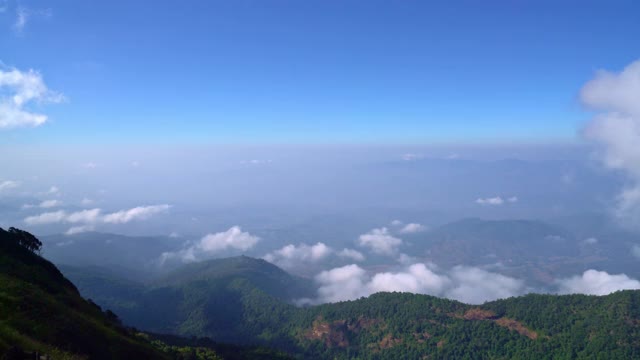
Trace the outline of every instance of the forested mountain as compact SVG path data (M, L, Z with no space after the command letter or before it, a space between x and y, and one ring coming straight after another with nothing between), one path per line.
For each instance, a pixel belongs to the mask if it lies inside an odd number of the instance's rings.
M476 306L430 296L404 293L380 293L359 300L301 308L285 302L287 286L295 286L291 276L276 267L261 260L244 257L238 257L190 265L142 291L141 298L130 297L124 303L132 304L132 310L124 319L144 329L190 336L206 336L218 341L269 346L285 351L299 358L336 359L418 359L427 356L434 359L469 358L608 358L628 359L640 356L640 291L624 291L601 297L580 295L533 295L496 301ZM90 277L85 277L78 286L89 295ZM116 292L122 291L122 283L114 281ZM101 290L103 297L109 291L106 285Z
M297 307L286 301L296 296L308 294L309 289L303 281L262 260L240 257L210 261L187 266L150 285L115 279L110 272L95 268L89 272L71 268L64 269L78 282L82 295L95 298L99 305L113 305L124 311L123 322L151 332L195 336L199 338L181 338L172 336L143 334L124 327L115 314L81 298L75 287L50 263L36 254L42 243L28 233L14 229L0 231L0 351L12 357L20 351L45 353L56 358L198 358L202 359L239 358L267 359L285 356L263 348L267 346L302 359L431 359L498 358L555 359L586 358L627 359L640 357L640 291L622 291L606 296L564 295L532 295L495 301L476 306L431 296L402 293L381 293L357 300L309 307ZM244 346L220 345L221 340ZM246 345L264 346L247 349Z
M0 228L0 359L32 359L38 355L54 359L168 359L183 360L288 359L285 354L259 347L242 347L223 344L207 339L186 339L173 336L150 335L125 326L114 312L102 309L92 301L83 299L74 285L52 264L38 255L42 243L30 233L12 228L7 231ZM111 291L117 287L105 287L94 281L95 286L89 291L97 291L102 288ZM102 279L112 284L108 278L114 274L105 271ZM89 277L95 280L101 272L97 270L90 273ZM110 296L118 299L123 293L113 292ZM119 285L125 288L132 283L127 282Z

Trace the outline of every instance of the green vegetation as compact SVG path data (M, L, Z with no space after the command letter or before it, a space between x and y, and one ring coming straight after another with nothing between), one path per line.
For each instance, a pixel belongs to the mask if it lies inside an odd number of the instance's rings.
M136 326L151 331L168 332L185 336L205 336L217 341L274 347L300 358L342 359L417 359L427 355L433 359L506 359L510 358L533 359L627 359L640 357L640 291L624 291L601 297L578 295L557 296L551 295L533 295L496 301L479 306L474 306L436 297L403 293L381 293L354 301L300 308L283 301L293 290L287 286L297 286L297 280L271 264L245 256L193 264L171 275L140 293L135 313ZM115 288L122 290L120 281L112 280L101 285L120 284ZM101 287L101 295L109 294L108 288ZM86 272L82 282L92 282ZM301 287L296 293L305 293Z
M39 249L38 242L33 236L23 231L11 228L7 231L0 229L0 353L9 353L18 358L21 352L37 352L48 355L55 359L78 358L104 359L121 358L169 358L148 344L131 336L111 311L104 312L95 304L82 298L73 284L63 277L54 265L42 258L36 253Z
M86 295L94 294L98 303L109 301L128 311L124 322L155 333L170 333L184 336L154 335L123 327L117 316L80 297L75 287L50 263L37 254L38 249L25 233L0 230L0 353L7 358L20 358L19 351L44 353L55 359L77 358L214 359L285 359L289 356L301 359L621 359L640 358L640 291L622 291L603 297L578 295L532 295L495 301L476 306L430 296L404 293L380 293L359 300L301 308L283 301L291 296L308 295L309 285L264 261L243 257L219 260L192 265L178 271L148 287L112 278L107 272L71 270ZM239 345L225 345L220 342L231 342Z

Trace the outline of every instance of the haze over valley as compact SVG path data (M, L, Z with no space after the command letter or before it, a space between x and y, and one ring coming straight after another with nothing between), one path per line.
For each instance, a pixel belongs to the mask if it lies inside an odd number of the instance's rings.
M0 357L19 359L43 354L55 358L277 359L640 358L640 53L632 41L640 35L637 4L632 2L563 4L492 1L482 5L471 3L270 1L116 2L84 3L0 0L0 221Z

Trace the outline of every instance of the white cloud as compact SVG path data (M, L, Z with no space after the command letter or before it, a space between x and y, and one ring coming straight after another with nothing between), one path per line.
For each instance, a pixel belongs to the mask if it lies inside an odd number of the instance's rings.
M89 210L83 210L69 214L64 221L71 223L95 223L101 221L101 209L96 208Z
M51 186L47 193L50 194L58 194L60 191L58 187L56 186Z
M310 246L306 244L295 245L291 244L287 245L264 256L264 259L285 269L291 269L307 262L311 262L316 263L328 257L334 250L321 242L315 244Z
M319 286L317 299L300 299L299 303L313 304L339 301L352 300L379 292L407 292L446 297L469 303L480 303L490 300L523 294L526 289L522 281L499 274L472 267L455 267L448 273L438 273L436 268L433 264L414 263L397 272L383 272L370 275L362 268L354 264L336 268L322 272L315 277L315 281Z
M90 161L89 162L82 164L82 166L88 169L93 169L98 167L98 164L94 162Z
M398 247L402 244L402 240L391 235L386 227L373 229L368 233L360 235L358 242L360 246L369 248L374 253L382 255L392 255L396 254Z
M38 225L56 223L64 222L67 216L66 211L61 210L54 212L49 212L43 213L38 215L30 216L24 219L24 222L29 225Z
M128 210L124 210L105 215L103 220L105 223L109 223L118 224L127 223L133 220L142 220L147 219L152 216L159 213L166 212L171 206L163 203L162 205L142 206L133 208Z
M74 226L68 229L65 233L65 235L73 235L95 230L93 225L82 225L80 226Z
M525 290L525 283L521 280L512 278L501 274L489 272L482 269L473 267L457 266L452 269L449 275L455 285L444 293L444 297L455 299L462 302L474 304L482 303L486 301L514 296L522 294Z
M39 73L31 69L26 71L21 71L15 68L5 69L0 68L0 129L8 129L20 127L35 127L44 124L48 119L46 115L33 112L29 110L29 106L32 102L43 103L59 103L64 100L64 96L48 89Z
M247 232L243 232L239 226L234 226L226 231L213 234L208 234L201 239L199 246L200 249L206 252L217 252L228 249L236 249L245 251L253 247L260 239L256 236L252 235Z
M583 239L583 243L589 245L593 245L598 243L598 239L593 237L591 237L584 240Z
M102 223L121 224L136 220L144 220L156 214L167 211L171 206L165 204L164 205L144 206L102 215L102 210L98 208L68 213L63 210L36 215L25 218L24 222L29 225L38 225L60 223L74 223L93 224Z
M508 202L513 203L518 202L518 200L519 200L517 196L511 196L513 197L509 197L507 200Z
M389 223L393 226L400 226L404 223L402 221L398 220L394 220Z
M497 196L498 197L484 198L480 198L476 199L475 203L482 205L491 205L495 206L497 205L501 205L505 202L501 197Z
M388 272L375 274L368 284L368 289L369 293L398 291L399 292L407 292L429 294L440 294L449 285L450 281L448 277L434 273L424 264L418 263L409 266L404 272L392 273Z
M19 182L10 180L0 181L0 192L18 187L20 184Z
M313 245L301 244L298 245L290 244L267 254L262 258L286 270L298 269L305 267L311 264L319 264L334 255L340 258L358 262L364 261L365 257L362 253L356 250L347 248L338 251L321 242L319 242Z
M161 255L160 264L164 264L168 261L175 260L182 262L191 262L206 258L226 250L237 250L246 251L254 247L260 240L260 238L247 232L243 232L239 226L234 226L225 231L212 234L207 234L194 244L192 244L179 251L173 252L166 252Z
M38 206L41 208L47 208L58 207L62 205L63 204L62 201L53 199L51 200L45 200L41 202Z
M336 254L340 257L350 259L357 262L361 262L365 260L365 256L360 252L356 250L352 249L345 248Z
M416 223L409 223L402 227L399 231L399 233L404 234L409 234L421 232L425 231L427 229L426 226Z
M583 133L585 138L602 146L601 154L604 165L612 169L622 170L631 177L633 184L621 192L617 199L616 215L627 224L638 224L637 220L640 216L640 146L640 81L640 61L636 61L627 66L623 71L616 73L605 71L598 71L594 78L584 85L580 94L582 102L587 106L599 112L587 125Z
M27 209L36 207L43 208L49 208L58 207L63 205L63 201L52 199L54 200L45 200L36 205L28 204L23 205L22 207L23 209Z
M94 202L93 200L85 197L85 198L82 199L80 203L82 204L80 205L87 206L93 204Z
M352 264L322 272L315 277L316 282L320 285L318 291L318 299L308 301L319 303L344 301L349 300L353 300L370 294L366 287L367 275L365 270L356 265Z
M586 271L580 276L576 276L569 278L557 280L559 288L559 293L564 294L575 294L573 293L596 295L606 295L616 291L628 289L640 289L640 281L630 278L624 274L611 275L606 272L591 269Z

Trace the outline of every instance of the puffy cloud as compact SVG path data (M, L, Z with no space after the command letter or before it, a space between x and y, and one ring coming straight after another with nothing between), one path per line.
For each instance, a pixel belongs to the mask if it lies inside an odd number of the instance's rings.
M318 262L328 257L334 250L329 247L320 241L314 245L310 246L306 244L295 245L291 244L287 245L264 256L264 259L270 262L286 269L290 269L306 262Z
M522 294L525 290L525 285L522 280L516 279L500 274L487 271L479 268L473 267L458 266L453 268L449 274L455 286L447 290L444 295L445 297L455 299L462 302L474 304L481 303L490 300L505 298Z
M225 231L212 234L207 234L198 241L190 245L179 251L173 252L166 252L161 255L160 260L160 264L162 265L169 261L176 260L183 262L192 262L207 258L223 251L232 249L245 251L254 247L260 240L260 238L242 230L239 226L233 226Z
M564 294L572 294L577 293L595 295L606 295L616 291L628 289L640 289L640 281L630 278L624 274L611 275L606 272L591 269L586 271L580 276L576 276L569 278L561 279L557 281L559 288L559 293Z
M317 303L334 302L351 300L370 295L370 293L367 289L366 285L367 275L365 270L354 264L345 266L322 272L316 276L315 280L320 286L318 290L318 300L309 300L306 302Z
M404 234L408 234L422 232L426 230L426 226L416 223L409 223L402 227L399 231L399 233Z
M98 208L68 213L64 210L60 210L55 212L49 212L27 217L23 221L29 225L38 225L58 223L82 223L89 224L104 223L121 224L136 220L144 220L156 214L167 211L171 206L165 204L163 205L158 205L139 207L120 211L104 215L102 215L102 210Z
M359 236L358 242L360 246L369 248L374 253L382 255L393 255L397 253L397 249L403 243L401 239L392 236L387 228L383 227L384 228L374 229L367 233Z
M637 224L637 220L640 216L640 146L640 81L640 60L632 63L619 73L615 73L601 70L597 72L594 78L584 85L580 94L583 104L599 112L585 127L583 134L585 138L601 145L601 156L603 162L606 167L623 171L631 177L633 184L621 192L617 199L616 215L626 224Z
M170 205L162 204L163 205L142 206L120 211L105 215L103 221L106 223L112 223L116 224L127 223L133 220L144 220L156 214L166 212L170 207Z
M348 259L352 261L360 262L365 260L365 256L360 252L356 250L347 248L338 251L321 242L319 242L313 245L301 244L297 245L289 244L279 249L266 254L263 259L285 269L290 270L306 266L310 264L319 264L323 261L327 260L332 254L344 259Z
M87 206L93 204L94 202L93 200L85 197L85 198L82 199L80 203L82 204L80 205Z
M297 302L303 304L312 304L341 301L352 300L378 292L407 292L433 295L446 297L469 303L478 303L522 294L526 289L522 281L499 274L472 267L455 267L448 273L438 273L437 269L433 264L414 263L397 272L383 272L370 275L362 268L354 264L336 268L322 272L315 277L315 281L319 285L317 299L302 299Z
M10 180L0 181L0 192L18 187L20 185L19 182Z
M598 239L593 237L591 237L584 240L583 239L583 243L589 245L593 245L598 243Z
M47 194L51 194L53 195L58 194L60 193L60 189L56 186L51 186L47 192Z
M46 115L33 112L29 110L29 104L33 102L42 103L59 103L65 100L63 96L48 89L39 73L33 70L21 71L15 68L5 69L0 68L0 129L7 129L19 127L35 127L44 124L48 119Z
M581 100L587 105L595 109L630 114L640 114L640 104L637 99L640 93L640 59L628 65L622 72L616 73L604 70L600 70L596 73L595 77L583 86L580 93Z
M356 250L346 248L337 253L338 256L343 258L347 258L357 262L361 262L365 260L365 256L360 252Z
M243 232L239 226L234 226L226 231L213 234L208 234L201 239L199 246L200 249L206 252L217 252L228 249L236 249L245 251L253 247L259 241L258 237L252 235L247 232Z
M375 274L372 278L368 285L368 289L370 293L381 292L390 292L394 291L430 294L440 294L451 281L445 276L436 274L424 264L418 263L409 266L404 272L392 273L388 272Z

